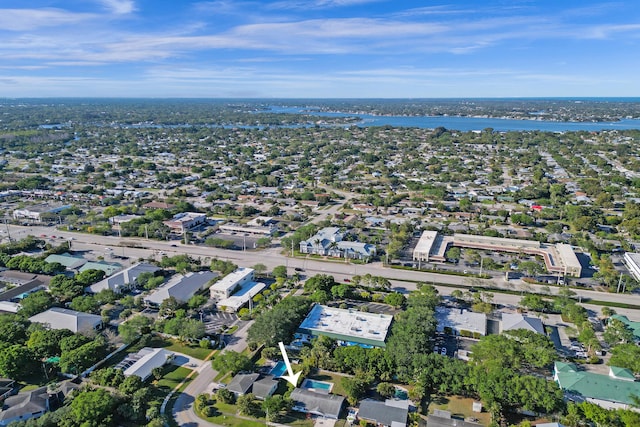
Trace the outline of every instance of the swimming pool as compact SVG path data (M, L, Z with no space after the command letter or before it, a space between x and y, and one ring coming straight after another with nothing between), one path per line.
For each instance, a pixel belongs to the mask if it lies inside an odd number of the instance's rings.
M322 393L329 393L334 385L328 382L320 381L309 379L305 379L301 385L302 388L310 389L311 390Z
M286 371L286 366L284 362L283 361L279 361L271 370L269 373L275 377L277 378L282 376Z

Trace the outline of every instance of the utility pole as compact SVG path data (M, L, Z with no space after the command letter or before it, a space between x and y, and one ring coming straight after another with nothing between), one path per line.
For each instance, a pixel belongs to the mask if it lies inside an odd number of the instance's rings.
M479 275L481 279L482 277L483 263L483 259L481 256L480 269L480 273Z
M9 243L12 243L11 235L10 234L10 230L8 226L7 219L5 216L4 220L7 233L7 238L8 236Z
M619 279L617 287L617 291L615 292L619 293L620 292L620 288L622 284L622 281L623 273L620 273Z
M291 243L291 256L293 259L294 255L294 242L292 238Z
M148 226L149 225L145 224L145 236L147 240L149 239L148 234Z

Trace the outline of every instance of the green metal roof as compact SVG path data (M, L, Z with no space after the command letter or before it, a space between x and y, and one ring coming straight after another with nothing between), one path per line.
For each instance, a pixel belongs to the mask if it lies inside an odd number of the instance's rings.
M622 322L626 325L633 331L634 337L636 340L640 340L640 322L637 322L629 320L626 316L614 314L610 318L618 320Z
M101 270L105 272L106 277L110 276L121 270L122 270L122 265L118 263L94 262L90 261L83 265L79 270L79 272L83 272L83 271L92 269L95 270Z
M74 269L79 267L85 264L87 260L81 257L73 256L67 253L63 254L52 254L48 256L44 261L48 263L52 263L56 262L62 264L65 268L70 269Z
M629 369L611 366L610 369L611 373L617 378L621 379L625 379L633 381L635 381L635 377L632 372Z
M617 379L604 375L579 370L575 365L561 362L555 362L555 377L561 389L565 392L581 396L584 398L590 398L613 402L628 404L634 404L632 396L640 396L640 383L632 381Z

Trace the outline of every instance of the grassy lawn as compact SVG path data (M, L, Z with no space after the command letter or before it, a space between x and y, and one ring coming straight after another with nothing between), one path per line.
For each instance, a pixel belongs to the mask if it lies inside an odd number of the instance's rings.
M251 420L237 417L237 406L232 404L227 404L219 402L216 402L215 407L217 411L217 415L210 417L205 417L200 411L196 411L197 415L201 418L215 424L233 427L263 427L267 422L256 419L257 420Z
M237 414L237 406L235 405L218 402L214 405L218 412L217 415L210 417L205 417L198 411L196 411L199 417L213 423L225 426L236 427L261 427L265 425L267 421L263 418L251 419L240 418ZM305 414L292 412L279 420L278 423L298 427L313 427L314 423L312 419L307 419Z
M431 402L429 406L429 412L432 413L434 409L440 409L450 411L453 417L463 418L472 417L479 419L482 425L487 426L491 422L491 418L490 414L486 412L478 413L472 411L472 404L474 399L455 396L436 396Z

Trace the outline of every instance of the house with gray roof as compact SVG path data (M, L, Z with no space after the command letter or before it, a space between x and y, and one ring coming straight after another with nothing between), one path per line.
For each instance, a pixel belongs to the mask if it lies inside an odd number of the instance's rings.
M257 381L261 374L255 373L249 374L237 374L227 386L227 390L231 391L237 396L241 396L245 394L250 393L253 385Z
M358 418L382 427L399 427L406 426L409 409L409 400L393 400L389 399L383 402L372 400L365 400L360 403L358 414Z
M29 320L34 323L39 323L44 325L50 329L60 330L61 329L67 329L75 333L85 331L89 331L99 329L102 325L102 320L101 316L58 307L54 307L30 317Z
M540 334L545 335L544 326L540 318L525 316L519 313L502 313L502 320L500 324L500 328L501 332L512 330L523 329L531 331Z
M273 393L277 390L279 383L272 375L268 375L258 380L253 383L252 392L256 398L263 400L273 395Z
M26 420L39 417L46 413L50 408L50 401L46 386L22 393L6 398L2 405L0 412L0 426L6 426L13 422Z
M296 388L291 392L290 397L294 403L292 409L299 412L316 415L332 419L338 419L344 405L346 399L342 396L324 393L319 393L301 388Z
M173 297L180 303L185 303L199 291L206 289L209 283L218 276L218 273L210 271L202 271L198 272L190 272L184 275L176 275L167 282L158 288L153 290L150 294L144 297L144 302L149 305L158 306L166 299Z
M148 272L154 273L162 269L161 268L151 264L145 263L138 263L98 282L86 288L85 291L91 293L97 293L105 289L110 289L117 293L120 293L125 290L135 287L137 278L143 273Z
M6 426L13 422L37 418L43 415L48 411L53 411L59 408L63 404L66 397L71 393L79 389L81 386L70 380L65 380L52 389L51 385L42 387L15 395L6 398L0 407L0 426Z

